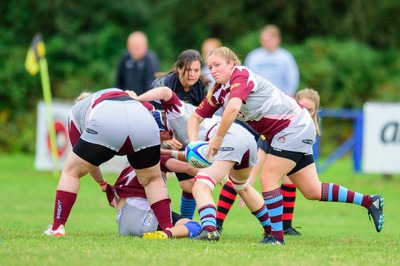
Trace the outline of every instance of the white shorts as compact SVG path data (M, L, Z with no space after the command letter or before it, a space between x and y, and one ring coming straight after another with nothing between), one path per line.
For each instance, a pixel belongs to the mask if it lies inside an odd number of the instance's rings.
M299 152L307 154L313 154L313 144L315 143L316 135L316 131L314 123L308 111L304 108L296 120L292 122L289 126L276 134L273 138L270 146L277 149L288 151Z
M128 146L125 141L129 140L130 144L129 147L132 147L134 152L150 147L155 146L160 144L159 129L153 117L142 104L134 101L121 101L105 100L101 102L92 110L90 119L86 128L82 133L81 138L85 141L103 146L115 151L124 153L124 155L130 152L120 150L125 146Z
M257 154L257 144L255 139L253 135L246 129L238 124L233 123L224 138L216 156L215 155L215 160L228 161L232 161L236 162L234 169L241 169L253 166L258 163ZM219 124L211 129L207 137L210 139L215 135Z

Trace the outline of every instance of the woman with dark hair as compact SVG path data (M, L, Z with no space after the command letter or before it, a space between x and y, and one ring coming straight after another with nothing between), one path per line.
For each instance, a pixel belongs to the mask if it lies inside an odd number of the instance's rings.
M202 58L199 52L193 49L189 49L182 52L178 57L172 69L168 72L161 72L156 74L156 80L152 84L151 88L167 86L176 93L179 99L180 99L197 107L206 95L207 91L206 87L210 81L205 79L201 73L201 68L203 64Z
M197 107L207 94L207 87L209 82L201 72L203 61L200 54L197 50L189 49L181 52L171 70L167 72L161 72L156 74L156 79L150 88L163 87L168 87L176 94L181 101ZM183 173L176 173L181 189L182 187L181 210L181 214L187 218L192 219L196 205L191 191L193 184L193 176ZM165 148L179 150L184 148L184 143L181 143L174 138L172 140L163 142ZM154 104L158 110L164 108L160 105Z

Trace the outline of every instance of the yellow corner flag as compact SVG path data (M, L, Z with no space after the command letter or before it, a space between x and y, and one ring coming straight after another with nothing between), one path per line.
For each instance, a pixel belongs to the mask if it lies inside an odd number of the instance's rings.
M48 128L49 132L50 144L51 151L53 164L53 174L58 177L58 171L56 170L58 165L58 155L54 122L52 108L52 100L48 70L47 61L45 57L45 46L40 33L37 33L34 37L30 48L28 51L27 56L25 62L25 66L28 72L33 76L37 74L40 71L41 76L42 88L44 100L46 106L46 110L48 121Z
M44 43L43 43L41 34L37 33L34 37L30 48L28 51L27 56L25 62L25 66L27 70L32 76L36 75L39 71L39 60L45 56L45 48Z

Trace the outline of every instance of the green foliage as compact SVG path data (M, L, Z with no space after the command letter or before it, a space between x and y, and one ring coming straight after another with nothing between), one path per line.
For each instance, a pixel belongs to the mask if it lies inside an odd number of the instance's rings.
M351 40L341 40L321 38L313 38L308 40L303 44L293 48L293 52L295 57L298 62L301 73L301 79L300 88L307 87L311 87L317 89L321 95L321 104L326 107L333 108L361 108L364 102L384 95L380 89L385 80L388 79L388 75L385 71L386 66L382 60L387 54L384 52L380 52L364 44ZM396 89L398 94L400 91L399 85ZM397 99L393 98L393 102Z
M400 258L399 247L400 227L400 208L398 201L399 176L394 176L392 180L385 180L377 175L355 175L351 169L351 160L347 159L341 160L321 176L321 181L337 183L362 193L381 193L385 198L385 224L381 233L376 233L372 222L368 218L366 209L356 205L308 201L298 192L293 226L301 226L302 237L286 237L285 247L258 245L262 231L260 224L250 213L247 208L240 208L237 199L225 222L221 240L215 243L193 241L185 239L154 241L133 237L118 237L115 210L109 207L105 195L88 175L81 179L81 189L66 226L67 238L51 238L42 235L48 224L52 222L55 192L58 180L48 172L40 172L32 169L34 158L30 155L11 155L1 154L0 159L0 201L3 205L0 209L0 265L7 265L151 265L282 265L350 265L381 266L398 265ZM168 183L173 209L179 210L180 189L176 178L169 178ZM107 174L106 178L110 183L116 179L116 175ZM214 199L218 197L219 185L213 193ZM255 188L259 190L259 181Z
M314 87L321 92L323 107L359 108L366 100L389 101L398 101L400 93L400 59L399 55L400 39L398 32L400 6L397 0L378 1L362 0L349 1L341 0L316 1L312 0L294 1L271 0L267 3L257 0L235 1L223 0L211 2L196 0L192 1L174 0L169 1L153 0L88 1L10 0L0 2L0 30L2 34L0 44L0 124L12 123L12 127L18 126L20 113L32 114L42 96L40 76L31 77L24 68L26 54L34 34L40 31L44 36L53 98L72 99L83 90L96 90L113 86L117 64L125 48L126 38L131 31L142 30L148 34L151 49L155 51L160 59L162 70L168 70L182 50L190 48L200 49L201 42L208 37L218 37L243 59L249 51L259 46L258 39L259 28L268 23L277 24L282 30L284 46L294 53L299 65L301 74L301 87ZM17 136L9 137L5 134L0 134L0 149L11 151L20 146L13 143L15 139L34 139L33 135L21 136L34 131L18 127Z
M24 112L22 113L14 114L15 120L7 126L3 125L5 124L0 125L0 145L1 141L5 141L0 146L0 150L0 151L15 152L19 152L34 153L35 149L36 139L35 141L36 131L36 124L35 113L28 113ZM1 147L7 147L7 150L1 149ZM23 132L20 130L23 129Z

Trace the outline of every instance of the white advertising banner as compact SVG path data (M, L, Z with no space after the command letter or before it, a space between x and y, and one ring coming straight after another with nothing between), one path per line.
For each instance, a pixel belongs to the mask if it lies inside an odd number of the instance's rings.
M35 169L42 170L53 170L53 162L51 152L48 125L48 121L45 103L42 101L37 104L37 117L36 140L35 163ZM52 107L54 124L56 133L56 140L58 155L58 164L55 169L61 170L63 166L67 156L71 149L71 147L68 135L68 116L72 107L72 103L57 101L53 101ZM122 169L123 165L126 160L126 156L115 156L114 158L100 166L101 170L104 172L110 172L119 173Z
M393 174L400 173L400 161L399 157L400 151L400 104L366 102L363 107L363 115L364 119L363 128L363 141L362 164L363 172L370 173L374 173Z

